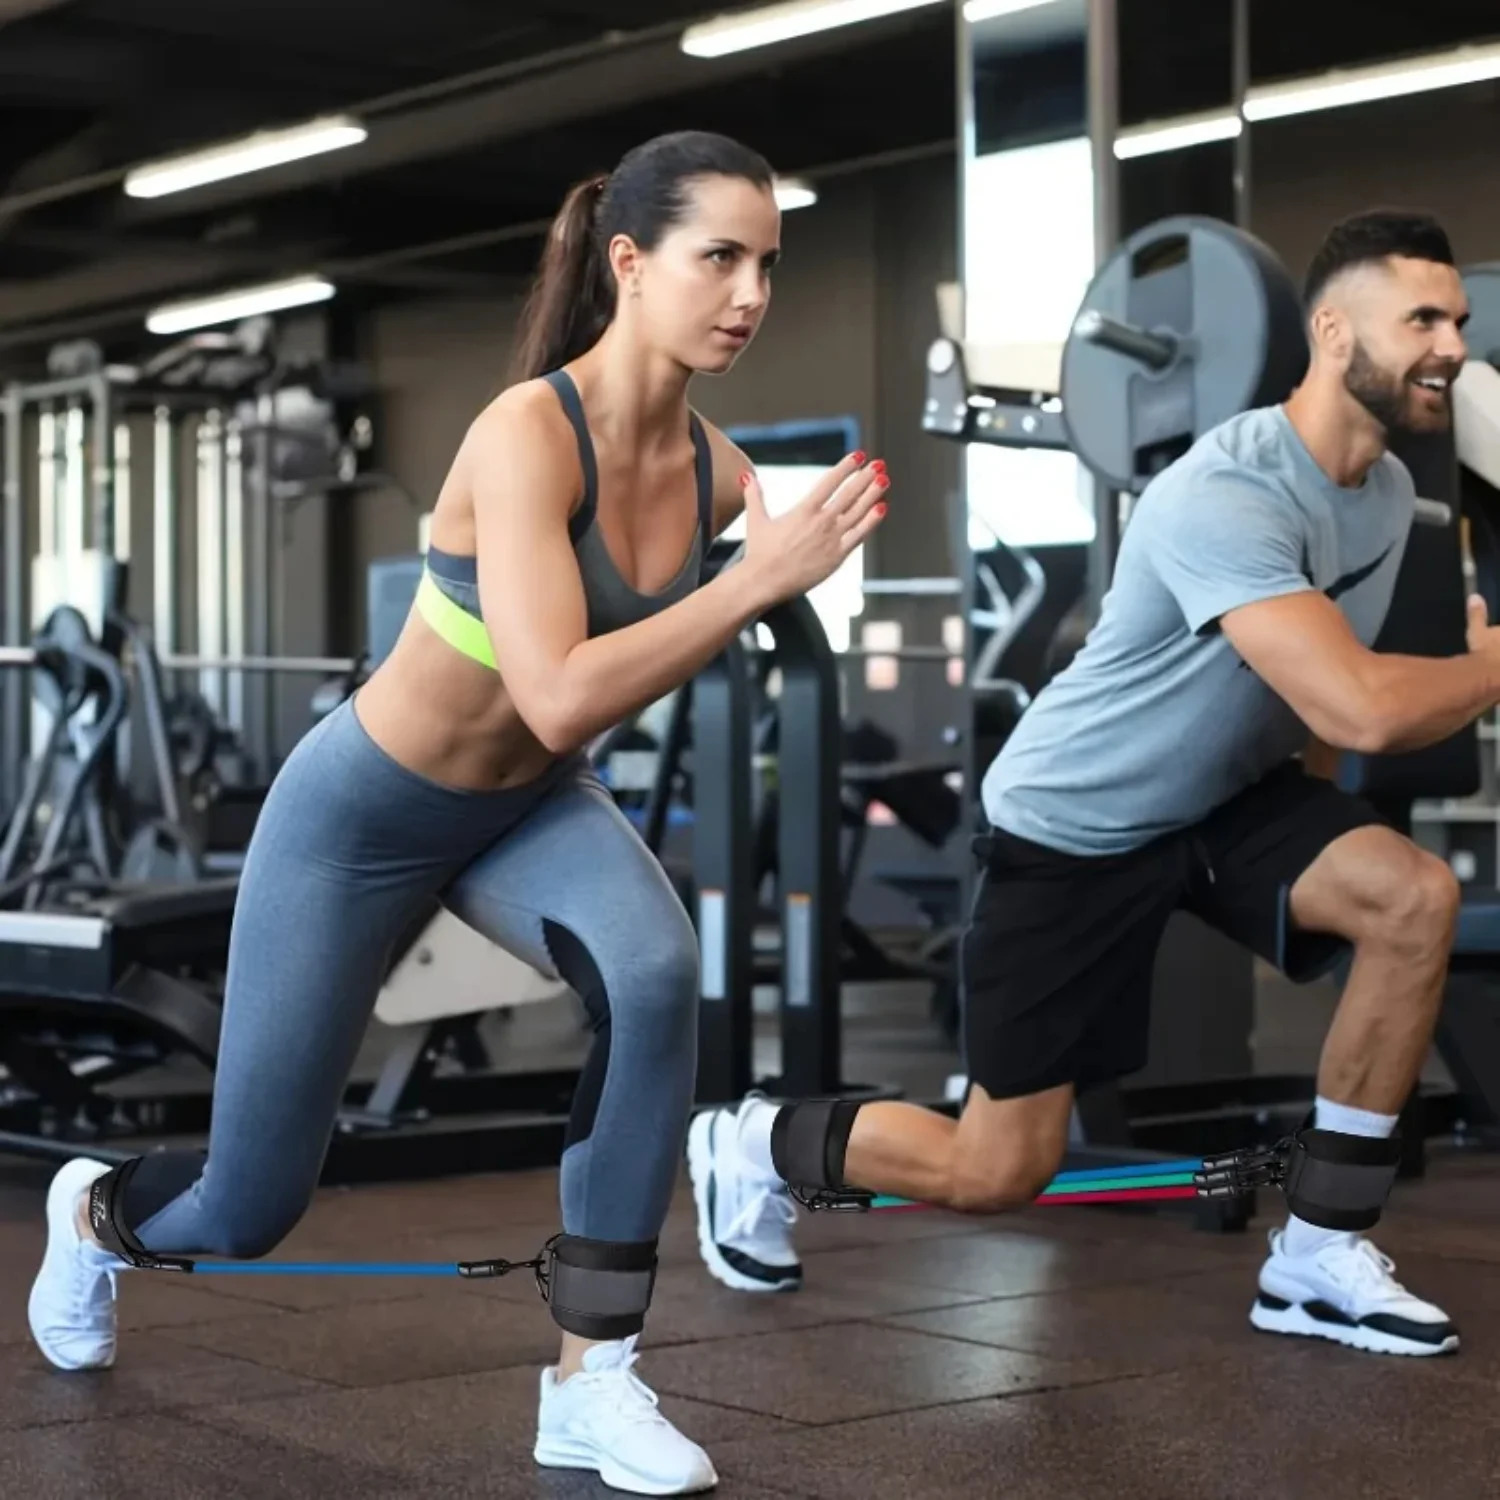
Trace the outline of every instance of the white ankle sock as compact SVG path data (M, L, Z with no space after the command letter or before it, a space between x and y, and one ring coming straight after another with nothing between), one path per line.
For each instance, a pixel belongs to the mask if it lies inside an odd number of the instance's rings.
M742 1104L738 1116L738 1144L741 1155L753 1173L759 1178L773 1182L780 1182L780 1175L775 1168L771 1151L771 1131L780 1108L763 1099L749 1099Z
M1337 1103L1319 1096L1316 1102L1315 1123L1316 1128L1372 1138L1389 1138L1396 1125L1398 1116L1380 1114ZM1333 1230L1310 1224L1293 1215L1289 1217L1283 1240L1283 1249L1286 1254L1296 1256L1314 1254L1329 1244L1352 1237L1345 1231Z

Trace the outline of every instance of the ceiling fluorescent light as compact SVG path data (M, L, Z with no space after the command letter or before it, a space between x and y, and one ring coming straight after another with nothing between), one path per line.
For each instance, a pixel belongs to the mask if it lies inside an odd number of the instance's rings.
M813 185L804 179L789 177L777 179L774 190L777 206L783 213L815 205L819 197Z
M1057 0L966 0L963 10L965 19L972 24L977 23L1055 3Z
M948 0L795 0L785 3L722 16L686 28L680 40L680 50L694 57L713 58L767 46L940 3Z
M194 188L208 183L271 168L289 162L355 145L367 138L367 128L349 117L330 117L283 130L259 132L242 139L132 169L125 178L125 192L135 198L153 198Z
M1245 115L1250 121L1262 121L1486 81L1500 79L1500 44L1482 47L1464 47L1429 57L1359 69L1339 70L1318 77L1252 88L1246 96Z
M269 284L216 294L209 297L164 305L152 311L145 320L148 331L155 334L172 334L327 301L335 294L334 285L320 277L306 276Z
M1116 159L1127 160L1214 142L1233 140L1241 134L1242 124L1240 117L1233 113L1207 113L1128 129L1117 136L1113 148Z

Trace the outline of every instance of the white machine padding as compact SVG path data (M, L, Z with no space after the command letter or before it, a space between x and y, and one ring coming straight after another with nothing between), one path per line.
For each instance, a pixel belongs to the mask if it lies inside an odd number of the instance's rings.
M963 345L965 366L971 386L1048 395L1057 395L1061 382L1062 345L1049 343L1019 343L987 344L968 342Z
M1484 360L1472 359L1466 363L1452 388L1455 438L1460 463L1491 486L1500 490L1500 371Z
M957 282L940 283L936 289L940 329L943 335L961 347L970 385L1055 396L1060 390L1063 345L1059 343L995 343L965 340L963 289Z
M546 978L530 965L508 953L443 909L434 917L392 971L378 999L374 1013L383 1024L399 1026L565 998L571 992L562 981Z

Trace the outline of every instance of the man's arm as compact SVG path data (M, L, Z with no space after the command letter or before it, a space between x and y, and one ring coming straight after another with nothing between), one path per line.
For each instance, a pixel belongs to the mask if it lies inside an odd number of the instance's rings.
M1308 592L1254 603L1228 612L1220 627L1242 658L1301 718L1313 735L1330 747L1370 754L1415 750L1447 739L1500 701L1500 629L1487 625L1482 601L1470 600L1469 652L1462 656L1435 658L1376 653L1360 643L1337 606L1320 593Z
M1202 476L1200 490L1168 493L1150 512L1145 498L1131 528L1143 521L1152 566L1177 602L1191 631L1221 630L1247 665L1297 713L1314 737L1336 750L1383 754L1416 749L1447 738L1500 701L1500 630L1486 625L1482 601L1470 601L1469 654L1448 659L1379 654L1363 646L1336 605L1314 587L1303 571L1303 522L1286 497L1255 471L1226 467Z

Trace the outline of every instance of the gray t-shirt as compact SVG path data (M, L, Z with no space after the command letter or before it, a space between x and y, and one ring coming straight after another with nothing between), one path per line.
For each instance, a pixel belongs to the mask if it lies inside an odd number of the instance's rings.
M1248 668L1216 626L1235 607L1317 587L1336 603L1361 641L1371 646L1385 619L1414 513L1415 488L1408 468L1391 453L1378 459L1359 488L1341 488L1323 473L1280 406L1253 410L1223 423L1149 484L1134 506L1099 619L1073 662L1039 694L984 777L981 800L992 825L1035 843L1079 855L1122 853L1197 821L1306 747L1309 732L1289 706Z

